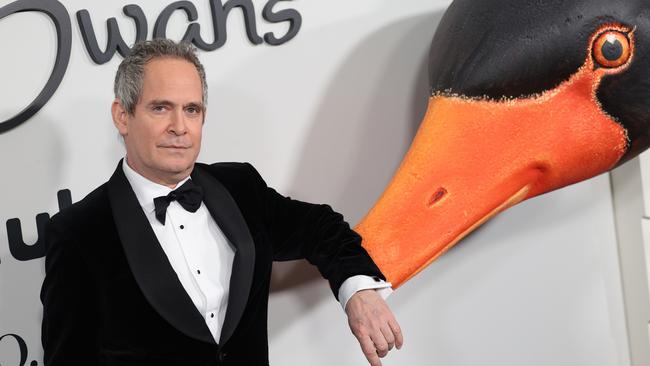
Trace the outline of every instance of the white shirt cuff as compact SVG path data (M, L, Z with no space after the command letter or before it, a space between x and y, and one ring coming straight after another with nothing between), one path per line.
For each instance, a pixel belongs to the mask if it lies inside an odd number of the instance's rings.
M376 276L356 275L346 279L338 290L338 299L344 311L349 299L358 291L369 289L375 289L380 296L385 299L393 292L391 283L382 280Z

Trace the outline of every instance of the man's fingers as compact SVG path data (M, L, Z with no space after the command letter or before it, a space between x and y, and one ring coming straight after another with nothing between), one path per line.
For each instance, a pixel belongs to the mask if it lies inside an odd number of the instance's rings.
M401 348L403 344L403 337L401 329L398 323L393 319L392 319L388 321L389 325L395 338L395 344L397 348L398 349L402 349Z
M375 346L377 355L381 358L385 357L389 350L389 346L387 341L382 333L381 329L376 329L370 332L370 337Z
M395 345L395 337L389 325L388 324L384 324L380 329L388 345L388 351L392 350Z
M361 339L359 339L360 344L364 355L367 359L371 366L380 366L382 365L376 350L374 342L368 337L364 337Z

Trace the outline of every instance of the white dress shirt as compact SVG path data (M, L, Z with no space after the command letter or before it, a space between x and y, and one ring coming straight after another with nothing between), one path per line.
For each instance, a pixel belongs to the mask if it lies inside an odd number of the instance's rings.
M197 211L193 213L187 211L176 201L172 201L167 209L164 226L157 220L155 213L154 198L168 195L173 189L150 181L131 168L125 158L125 162L122 166L125 174L157 238L180 282L198 310L203 316L214 339L218 344L225 316L228 301L230 280L234 255L233 245L229 241L210 214L203 202ZM356 292L365 289L376 289L384 299L392 292L390 283L366 275L357 275L345 280L339 290L339 300L344 310L348 299ZM177 184L177 188L191 178L189 176ZM214 263L221 263L216 267Z

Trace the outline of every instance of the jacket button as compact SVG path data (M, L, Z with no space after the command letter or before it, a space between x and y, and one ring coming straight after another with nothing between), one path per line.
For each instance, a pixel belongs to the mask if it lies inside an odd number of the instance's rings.
M225 352L220 352L218 356L219 361L222 362L224 361L227 355Z

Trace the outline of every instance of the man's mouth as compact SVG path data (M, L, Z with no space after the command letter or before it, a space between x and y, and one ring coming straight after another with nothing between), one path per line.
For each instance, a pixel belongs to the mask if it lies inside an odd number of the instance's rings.
M167 149L188 149L192 146L182 145L161 145L163 146L159 146L159 147Z

